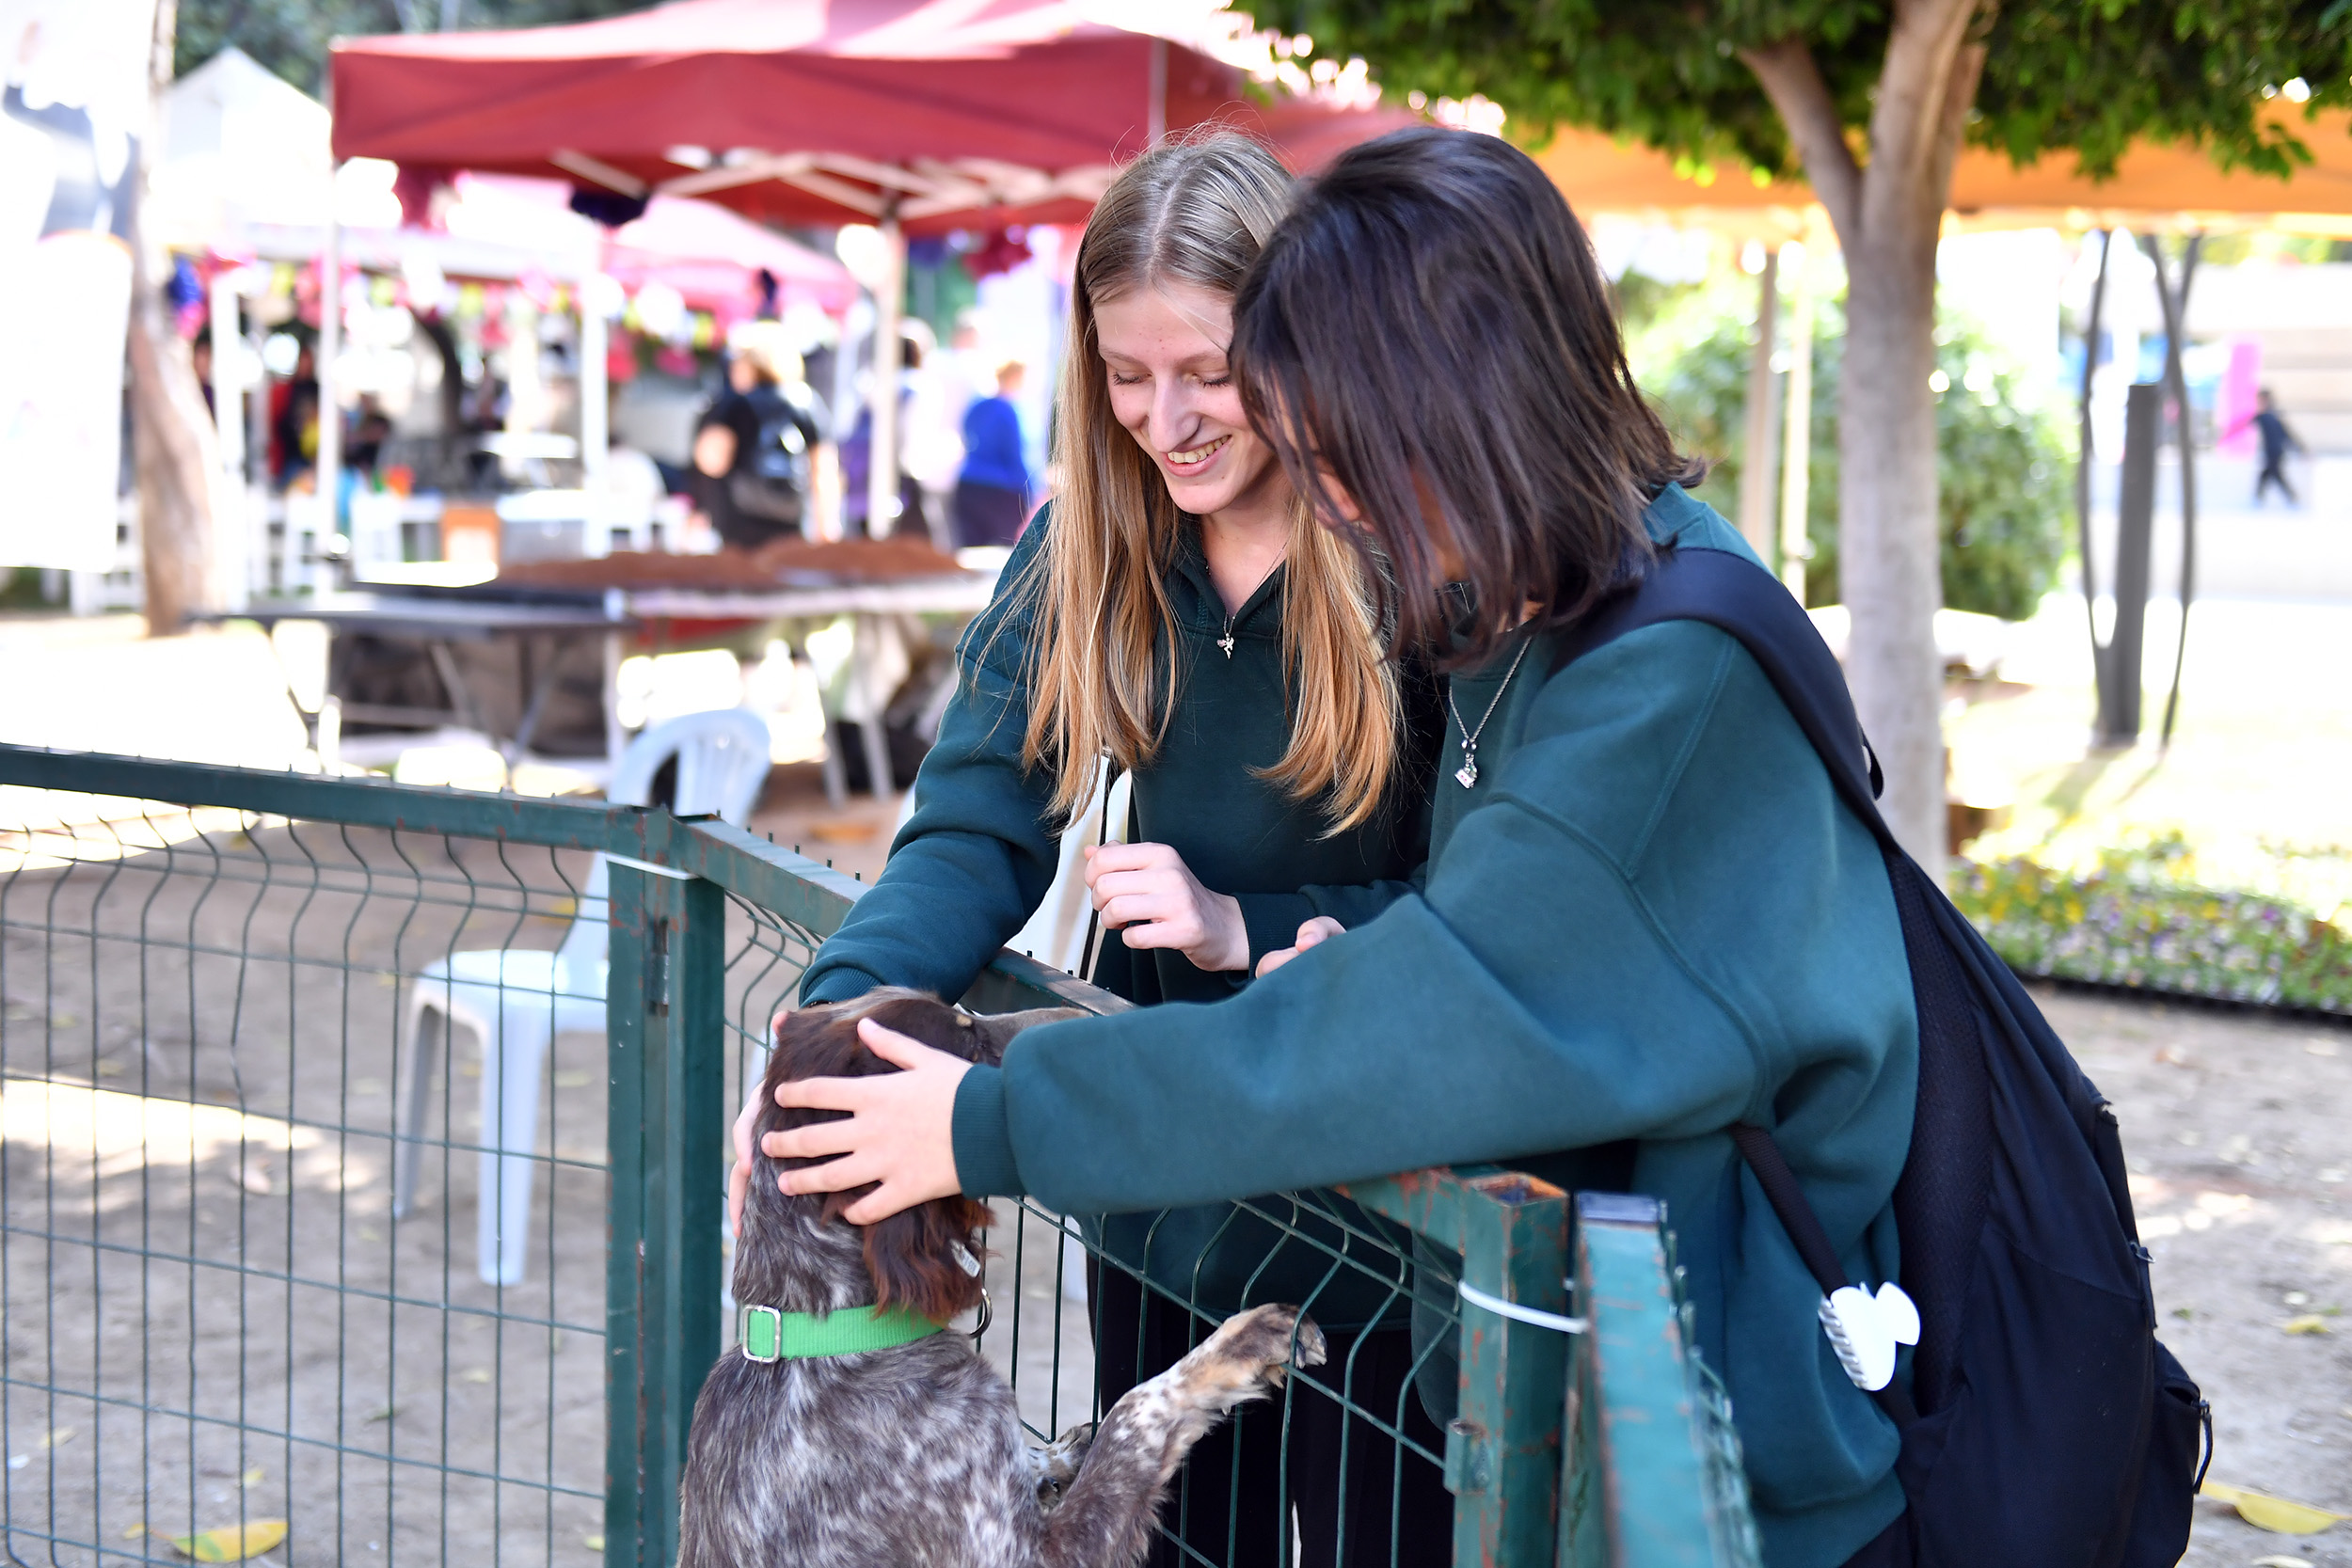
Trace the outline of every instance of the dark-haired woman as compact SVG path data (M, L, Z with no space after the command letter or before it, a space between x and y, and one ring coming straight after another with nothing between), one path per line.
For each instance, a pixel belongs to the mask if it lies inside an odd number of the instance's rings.
M785 1178L795 1192L882 1185L848 1212L861 1221L946 1192L1023 1193L1073 1211L1151 1208L1451 1163L1498 1161L1589 1185L1596 1151L1630 1142L1629 1185L1668 1201L1703 1352L1731 1390L1767 1561L1776 1568L1896 1560L1902 1511L1895 1427L1837 1369L1814 1317L1819 1291L1726 1134L1741 1119L1771 1127L1853 1279L1898 1275L1891 1197L1908 1144L1918 1044L1908 971L1884 863L1761 670L1727 633L1692 621L1647 626L1555 671L1561 633L1671 549L1745 552L1736 532L1679 487L1687 469L1632 382L1583 234L1533 161L1492 137L1420 129L1345 153L1284 220L1241 294L1235 350L1268 436L1324 517L1391 562L1398 638L1451 649L1453 736L1441 766L1425 891L1290 961L1231 1002L1054 1024L1021 1037L997 1069L977 1069L868 1028L866 1038L907 1072L788 1086L780 1099L854 1114L770 1140L771 1155L844 1155Z

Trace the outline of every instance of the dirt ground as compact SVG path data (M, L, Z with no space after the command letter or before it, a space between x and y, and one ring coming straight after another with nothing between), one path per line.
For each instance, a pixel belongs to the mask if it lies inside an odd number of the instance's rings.
M2214 1480L2352 1513L2352 1316L2337 1315L2352 1305L2352 1030L2177 1006L2043 991L2040 999L2052 1022L2119 1111L2143 1236L2153 1252L2162 1338L2200 1381L2215 1413ZM2352 1568L2352 1524L2304 1539L2260 1531L2219 1504L2201 1500L2188 1563L2195 1568L2234 1568L2280 1554L2323 1568Z
M543 854L531 864L468 845L422 879L381 834L215 835L222 873L183 848L170 876L154 854L27 871L0 881L5 1244L0 1250L8 1544L16 1559L78 1562L178 1560L153 1534L287 1516L294 1531L267 1561L595 1561L603 1486L604 1081L596 1036L559 1039L545 1095L528 1279L501 1292L473 1277L477 1054L435 1078L423 1180L409 1218L389 1217L394 1090L405 1080L407 976L452 946L552 947L567 927L564 890L585 865ZM2121 1112L2168 1338L2215 1404L2217 1480L2352 1512L2352 1319L2334 1315L2352 1300L2352 1029L2076 994L2044 994L2049 1014ZM985 1354L1013 1374L1025 1419L1043 1433L1085 1418L1092 1380L1086 1309L1052 1226L1000 1202ZM2206 1503L2188 1562L2218 1568L2274 1555L2352 1568L2352 1527L2300 1540L2262 1533ZM737 966L731 1011L762 1018L787 977L757 956ZM779 828L882 816L881 803L834 815L804 799L771 801Z

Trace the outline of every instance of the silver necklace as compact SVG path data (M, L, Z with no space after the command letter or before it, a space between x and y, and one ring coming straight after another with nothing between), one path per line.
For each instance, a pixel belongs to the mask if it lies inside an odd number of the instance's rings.
M1463 765L1453 775L1465 790L1473 787L1479 775L1475 753L1480 736L1494 715L1533 640L1523 641L1476 729L1470 729L1463 723L1450 686L1448 691L1449 711L1461 736Z
M1230 610L1224 621L1222 633L1216 641L1216 644L1230 661L1235 646L1234 625L1238 610ZM1244 605L1283 562L1283 558L1279 558L1267 569L1244 600Z

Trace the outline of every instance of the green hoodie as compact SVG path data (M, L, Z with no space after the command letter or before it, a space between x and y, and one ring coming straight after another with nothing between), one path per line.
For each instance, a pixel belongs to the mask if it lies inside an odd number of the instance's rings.
M1250 967L1269 949L1290 945L1301 922L1320 913L1360 926L1406 891L1426 852L1427 780L1441 721L1426 681L1410 681L1399 783L1374 821L1330 835L1318 801L1299 801L1250 771L1278 763L1292 734L1280 636L1284 571L1278 567L1231 619L1204 566L1196 524L1186 523L1163 578L1176 626L1177 705L1157 754L1135 772L1129 839L1169 844L1205 886L1235 896L1248 931ZM803 1004L849 999L881 984L907 985L957 996L1041 902L1056 868L1059 835L1047 816L1052 781L1020 762L1029 713L1022 673L1033 636L1027 604L1018 586L1051 536L1050 507L1022 535L995 599L967 632L960 651L964 678L916 782L917 809L898 837L882 875L815 957L801 985ZM1326 1273L1322 1253L1289 1245L1266 1224L1220 1203L1112 1220L1101 1235L1111 1253L1217 1317L1257 1302L1296 1299ZM1106 937L1092 979L1137 1004L1224 999L1248 984L1248 973L1206 974L1169 950L1131 949ZM1406 1304L1351 1274L1351 1289L1321 1297L1327 1329L1403 1317ZM1302 1216L1299 1227L1336 1247L1343 1238L1328 1225ZM1163 638L1157 662L1166 680L1170 648ZM1329 1197L1360 1225L1359 1211Z
M1639 630L1551 674L1549 638L1535 638L1481 738L1475 786L1458 784L1459 742L1441 751L1426 887L1227 1001L1054 1024L1023 1034L997 1069L973 1069L955 1102L955 1161L967 1193L1032 1195L1061 1212L1124 1211L1361 1179L1434 1164L1492 1162L1567 1174L1579 1150L1632 1138L1632 1188L1667 1201L1705 1356L1729 1386L1771 1568L1824 1568L1842 1562L1902 1511L1894 1426L1841 1371L1815 1317L1820 1291L1724 1131L1742 1118L1771 1126L1853 1279L1876 1282L1899 1274L1890 1198L1908 1147L1917 1059L1915 1016L1899 927L1882 857L1752 657L1719 628L1678 621ZM1644 515L1661 544L1750 553L1722 518L1670 485ZM1517 644L1453 688L1460 717L1475 729L1501 685Z

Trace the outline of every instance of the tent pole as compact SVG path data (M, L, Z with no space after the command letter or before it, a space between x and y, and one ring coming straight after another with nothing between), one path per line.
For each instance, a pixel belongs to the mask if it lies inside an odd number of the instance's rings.
M216 273L210 285L209 327L212 355L212 387L220 470L215 492L214 547L223 608L241 610L247 603L249 576L247 558L250 531L246 515L246 434L243 339L236 271L226 268Z
M583 546L587 554L598 556L610 554L612 515L604 491L610 436L606 306L609 282L601 273L592 272L582 278L575 293L579 316L579 360L580 432L583 486L589 516L585 521ZM633 538L631 547L641 547Z
M1749 369L1746 404L1746 430L1741 459L1739 526L1742 534L1760 558L1770 562L1774 546L1772 511L1776 489L1778 388L1772 363L1776 347L1778 246L1765 246L1757 280L1756 335Z
M341 161L337 161L331 177L324 244L321 260L321 318L315 358L319 422L314 474L320 512L311 575L314 592L330 587L328 559L334 536L340 532L341 442L342 429L335 372L341 339L342 276L339 194Z
M1151 42L1147 114L1149 147L1157 148L1167 140L1167 97L1168 45L1165 38L1153 38Z
M1809 540L1809 470L1812 390L1813 300L1809 284L1819 266L1817 256L1827 241L1816 229L1810 244L1798 244L1791 276L1790 316L1787 341L1791 359L1785 403L1779 530L1779 569L1783 582L1801 604L1804 602L1806 565L1812 552Z
M898 390L901 359L901 323L907 248L898 215L898 195L893 191L886 196L879 225L883 241L883 261L875 293L876 312L869 405L871 412L866 534L870 538L885 538L894 531L898 495L898 434L899 404Z

